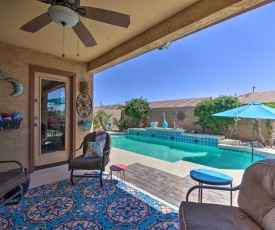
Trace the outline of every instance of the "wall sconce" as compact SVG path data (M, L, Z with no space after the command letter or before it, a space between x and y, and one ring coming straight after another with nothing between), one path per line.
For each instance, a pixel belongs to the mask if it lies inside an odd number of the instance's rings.
M89 83L84 81L82 82L80 82L80 92L83 93L87 93L88 95L89 91Z
M78 124L79 128L84 132L85 132L91 129L92 125L92 122L88 122L80 121Z

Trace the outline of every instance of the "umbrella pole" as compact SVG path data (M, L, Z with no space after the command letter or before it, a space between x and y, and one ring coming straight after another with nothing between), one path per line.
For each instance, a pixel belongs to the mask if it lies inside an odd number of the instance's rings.
M255 120L253 120L252 130L253 128L252 133L252 157L251 161L253 162L254 154L254 130Z

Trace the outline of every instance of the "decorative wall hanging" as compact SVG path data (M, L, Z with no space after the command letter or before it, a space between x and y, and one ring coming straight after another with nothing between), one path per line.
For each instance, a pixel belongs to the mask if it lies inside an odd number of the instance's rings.
M18 96L22 94L23 92L23 84L19 81L15 79L11 78L7 78L9 79L6 79L6 81L11 82L13 84L14 88L14 94L13 92L12 96Z
M84 118L88 117L91 113L92 109L92 101L89 95L85 93L81 93L77 98L76 104L77 112L80 117Z
M12 96L18 96L22 94L23 92L23 88L24 90L23 84L19 81L15 79L11 78L9 78L5 79L5 80L12 83L14 87L14 94L13 92ZM1 81L4 77L3 73L0 70L0 79Z
M5 112L4 114L3 112L1 116L0 114L0 130L11 130L18 129L23 118L23 115L20 113Z
M82 82L80 82L80 92L83 93L89 93L89 83L84 81Z
M177 119L182 121L183 120L185 119L185 113L182 111L178 111L177 115Z

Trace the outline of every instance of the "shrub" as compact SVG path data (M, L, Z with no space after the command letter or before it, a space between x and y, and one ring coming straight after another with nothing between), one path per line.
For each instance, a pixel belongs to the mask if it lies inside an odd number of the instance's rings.
M140 122L142 122L145 117L146 117L147 113L150 109L149 104L145 98L144 100L141 96L140 98L134 98L130 101L127 101L124 110L126 115L132 118L136 126L138 126Z
M203 132L207 128L218 134L223 134L226 138L230 138L235 133L238 120L237 118L223 117L212 117L213 114L229 110L235 108L239 107L242 105L236 97L230 96L219 96L218 98L212 99L207 99L197 104L194 110L194 115L198 117L198 120L193 124L199 125L203 128Z
M127 120L120 120L116 118L113 119L113 124L116 125L119 129L121 132L123 129L127 129L131 126L130 125Z

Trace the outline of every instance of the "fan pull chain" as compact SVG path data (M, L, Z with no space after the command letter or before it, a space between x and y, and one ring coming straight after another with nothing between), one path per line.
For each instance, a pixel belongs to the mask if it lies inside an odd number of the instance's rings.
M64 50L64 40L65 42L64 38L65 36L64 35L65 25L63 25L63 38L62 51L62 57L65 57Z
M77 36L77 56L79 56L79 40Z

